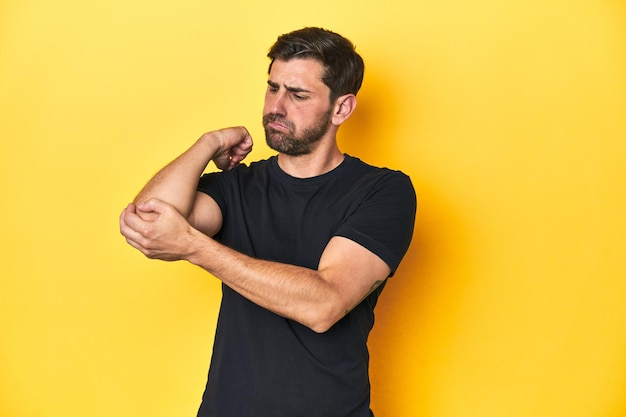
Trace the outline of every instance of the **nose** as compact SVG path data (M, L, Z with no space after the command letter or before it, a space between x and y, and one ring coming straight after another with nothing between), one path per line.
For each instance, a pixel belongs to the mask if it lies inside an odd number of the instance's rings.
M286 116L285 95L281 90L277 92L267 92L265 99L265 114L270 113Z

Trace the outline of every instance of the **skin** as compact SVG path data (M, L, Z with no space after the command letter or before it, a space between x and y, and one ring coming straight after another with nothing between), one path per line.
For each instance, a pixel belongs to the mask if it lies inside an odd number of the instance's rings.
M298 322L317 332L325 332L387 278L391 270L379 257L357 243L342 237L332 237L322 255L317 270L252 258L229 248L210 238L222 228L222 213L212 198L196 191L198 179L211 160L221 169L228 170L238 165L252 149L253 140L245 127L233 127L205 133L184 153L165 167L150 180L132 203L121 212L119 229L127 242L149 258L169 261L185 260L201 267L253 302L275 313ZM270 71L263 115L273 115L265 125L269 142L280 150L280 142L289 136L293 140L304 139L313 128L320 132L306 153L291 154L279 151L278 162L282 170L295 177L304 178L320 175L337 167L345 159L336 142L337 128L350 117L356 105L355 95L347 94L329 102L330 90L321 80L323 65L310 59L294 59L287 61L275 61Z

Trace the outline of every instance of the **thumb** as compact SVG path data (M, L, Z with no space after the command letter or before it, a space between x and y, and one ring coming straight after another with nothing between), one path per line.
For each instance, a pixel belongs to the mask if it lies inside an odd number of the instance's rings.
M137 206L137 210L146 213L155 213L160 214L164 212L167 208L167 204L159 199L154 198L150 198L150 199L144 202Z

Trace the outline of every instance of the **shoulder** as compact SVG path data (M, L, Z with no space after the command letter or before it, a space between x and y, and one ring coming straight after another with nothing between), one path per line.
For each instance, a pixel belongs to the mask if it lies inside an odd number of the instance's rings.
M409 176L400 171L384 167L376 167L363 162L355 158L351 158L350 166L351 176L353 180L351 187L344 198L350 200L348 214L345 221L337 231L336 235L350 239L372 252L385 261L393 273L397 267L408 248L412 237L417 209L417 200L415 191Z
M408 175L399 170L386 167L381 167L375 166L361 160L361 159L346 154L346 168L353 172L359 173L360 175L365 174L376 176L380 177L401 178L409 179Z
M377 190L389 194L399 193L411 198L415 199L415 191L410 177L402 171L386 167L379 167L371 165L363 161L358 158L346 155L346 167L349 172L350 177L354 179L354 183L355 187L365 187L373 191Z

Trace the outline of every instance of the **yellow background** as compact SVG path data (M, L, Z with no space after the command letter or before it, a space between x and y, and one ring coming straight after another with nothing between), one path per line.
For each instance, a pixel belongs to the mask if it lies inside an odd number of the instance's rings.
M257 140L251 159L269 156L259 125L268 63L265 54L277 35L307 25L325 26L353 39L366 61L366 77L356 114L340 131L342 149L371 163L401 169L412 177L420 202L414 240L403 265L381 297L371 341L373 410L381 417L558 417L623 417L626 413L626 7L621 0L322 1L296 3L247 1L213 2L194 0L155 2L144 0L75 1L3 0L0 4L0 211L0 417L63 416L194 416L205 382L220 294L217 280L186 264L149 261L125 244L118 232L117 215L154 172L185 149L204 131L235 124L247 125Z

